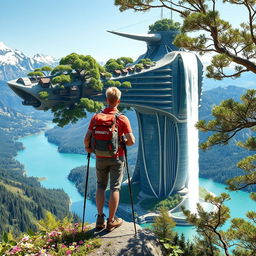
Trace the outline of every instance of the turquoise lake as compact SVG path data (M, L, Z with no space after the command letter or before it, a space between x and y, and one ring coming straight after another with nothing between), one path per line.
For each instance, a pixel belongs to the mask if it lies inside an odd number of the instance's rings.
M18 140L23 143L25 149L19 152L16 158L19 162L23 164L28 176L42 177L46 178L40 183L47 188L62 188L68 194L72 201L71 210L81 216L82 216L83 206L83 198L77 191L75 187L67 178L68 175L71 169L87 164L87 159L86 155L59 153L56 145L49 143L43 132L37 134L24 137ZM239 192L229 192L231 199L226 205L231 208L231 217L244 217L247 211L251 210L255 210L255 203L249 199L249 194L240 190ZM224 192L228 192L225 189L225 185L214 182L211 180L200 178L200 186L204 187L215 194L219 195ZM95 215L97 212L95 204L88 199L86 203L87 204L85 220L90 223L95 221ZM175 228L179 233L183 232L186 237L192 237L195 233L194 228L191 226L184 227L180 226ZM95 166L95 160L91 158L90 166ZM104 208L105 213L108 212L107 208Z

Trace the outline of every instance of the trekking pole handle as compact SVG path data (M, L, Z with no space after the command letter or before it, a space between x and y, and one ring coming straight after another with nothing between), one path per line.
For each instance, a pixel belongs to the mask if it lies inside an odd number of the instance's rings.
M127 155L127 150L125 138L123 135L121 138L121 143L123 147L125 154L126 157Z

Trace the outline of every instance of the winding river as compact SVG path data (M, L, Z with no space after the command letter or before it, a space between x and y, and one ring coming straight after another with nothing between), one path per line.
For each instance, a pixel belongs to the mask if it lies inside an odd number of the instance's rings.
M80 216L82 216L83 206L83 197L77 192L76 187L67 179L70 169L87 164L87 160L85 155L61 153L59 153L56 145L49 143L43 132L37 134L24 137L18 140L23 143L25 149L18 152L16 159L23 164L28 176L43 177L41 184L47 188L62 188L68 194L72 201L71 210ZM249 198L249 194L240 190L239 192L229 192L232 199L226 205L230 207L232 217L244 217L246 212L253 209L253 203ZM211 180L200 178L200 186L204 187L215 194L219 195L224 192L228 192L225 189L225 185L214 182ZM86 216L85 220L90 223L95 222L95 214L97 213L95 204L91 201L87 200ZM175 228L179 233L183 232L186 237L192 237L195 233L194 227L190 226L182 227L180 226ZM95 165L94 159L91 159L91 166ZM109 212L106 208L104 212Z

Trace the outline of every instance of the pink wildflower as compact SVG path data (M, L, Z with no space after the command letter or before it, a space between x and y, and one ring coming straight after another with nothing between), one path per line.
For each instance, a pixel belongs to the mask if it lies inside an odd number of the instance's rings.
M31 238L28 236L24 236L21 240L21 242L26 242Z
M10 252L11 255L21 251L23 250L18 246L14 246Z
M63 245L62 243L61 248L66 248L67 247L64 243Z
M72 253L72 251L71 250L67 250L66 253L66 255L71 255Z
M77 243L79 243L79 245L85 244L83 243L85 242L81 240Z
M87 248L91 248L93 246L89 244L86 245Z

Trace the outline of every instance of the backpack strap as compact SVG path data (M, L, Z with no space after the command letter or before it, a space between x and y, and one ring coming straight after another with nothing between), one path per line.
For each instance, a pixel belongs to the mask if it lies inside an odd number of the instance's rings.
M115 113L115 117L118 119L122 114L123 116L123 113L118 111L118 112Z

